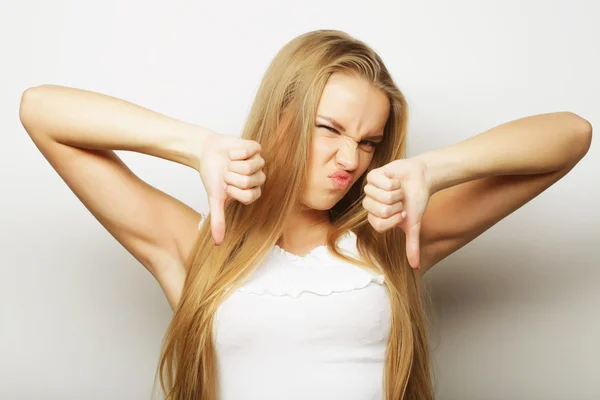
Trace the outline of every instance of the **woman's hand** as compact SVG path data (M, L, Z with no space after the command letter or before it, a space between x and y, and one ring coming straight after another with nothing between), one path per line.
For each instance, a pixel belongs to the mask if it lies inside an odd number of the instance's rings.
M267 178L262 170L265 161L260 155L261 147L258 142L210 131L203 139L198 161L198 170L205 189L207 193L211 217L211 231L215 245L220 245L223 241L226 227L224 214L225 206L229 201L235 199L244 204L250 204L259 198L261 194L261 186Z
M406 236L406 252L409 263L414 268L418 268L420 264L420 238L421 221L430 198L430 188L427 178L425 162L413 158L394 161L372 171L366 176L367 184L364 189L365 197L362 203L364 208L369 212L368 221L376 231L383 232L397 226L403 230Z

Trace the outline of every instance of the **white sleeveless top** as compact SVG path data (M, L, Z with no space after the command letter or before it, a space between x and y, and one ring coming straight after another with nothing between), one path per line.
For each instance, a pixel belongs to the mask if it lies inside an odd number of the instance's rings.
M218 400L321 400L343 399L348 400L383 400L383 383L385 356L390 326L390 306L384 276L335 258L324 245L314 249L306 256L294 255L275 245L270 251L266 259L235 293L231 294L222 304L215 315L214 336L218 368ZM356 246L356 234L347 231L338 242L338 246L355 258L359 258Z

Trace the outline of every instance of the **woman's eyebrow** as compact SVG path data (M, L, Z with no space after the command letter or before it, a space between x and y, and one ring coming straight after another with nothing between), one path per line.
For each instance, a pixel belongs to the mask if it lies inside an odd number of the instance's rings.
M346 132L345 128L338 122L334 119L333 118L321 115L317 115L317 117L324 119L330 122L334 127L335 128L344 133ZM383 138L383 134L373 134L362 139L372 139Z
M339 123L337 121L330 117L319 115L316 116L319 117L328 121L337 129L345 133L346 131L344 127Z

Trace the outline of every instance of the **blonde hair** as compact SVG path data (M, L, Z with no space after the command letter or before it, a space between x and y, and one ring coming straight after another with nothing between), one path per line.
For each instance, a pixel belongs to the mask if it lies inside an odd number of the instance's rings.
M370 47L346 33L334 30L317 30L300 35L289 42L279 51L266 71L247 119L242 137L260 142L262 148L261 155L265 161L264 171L267 177L258 200L248 205L230 201L225 210L227 233L221 246L214 246L210 230L210 215L200 229L194 251L187 263L187 274L181 297L165 336L159 364L161 388L170 400L216 400L216 356L213 341L213 318L220 304L258 267L281 236L286 218L295 211L307 179L307 164L315 116L322 92L330 75L336 72L346 73L369 81L389 97L390 111L382 142L378 147L367 170L343 198L329 212L333 228L327 236L327 246L336 256L364 267L383 270L391 306L391 326L385 362L384 387L386 399L433 399L432 392L424 301L421 291L419 273L410 267L406 258L404 233L397 227L382 233L375 232L367 222L367 211L360 205L364 196L365 177L369 171L405 156L408 109L406 101L380 58ZM345 256L336 246L337 239L350 229L357 235L357 246L362 263Z

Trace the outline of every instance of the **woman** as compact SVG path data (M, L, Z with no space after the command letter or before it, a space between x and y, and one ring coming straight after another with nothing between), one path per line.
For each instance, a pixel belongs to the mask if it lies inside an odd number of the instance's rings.
M405 159L408 105L379 56L364 43L340 31L323 30L306 33L287 43L273 60L258 91L241 139L167 117L116 98L82 90L46 85L26 90L21 102L20 120L40 151L100 223L155 276L174 311L159 364L161 387L173 399L433 399L425 318L419 281L423 273L552 185L572 169L590 147L592 127L587 120L567 111L528 117L506 123L452 146ZM112 150L131 150L178 162L198 170L211 208L206 221L194 210L137 178Z

